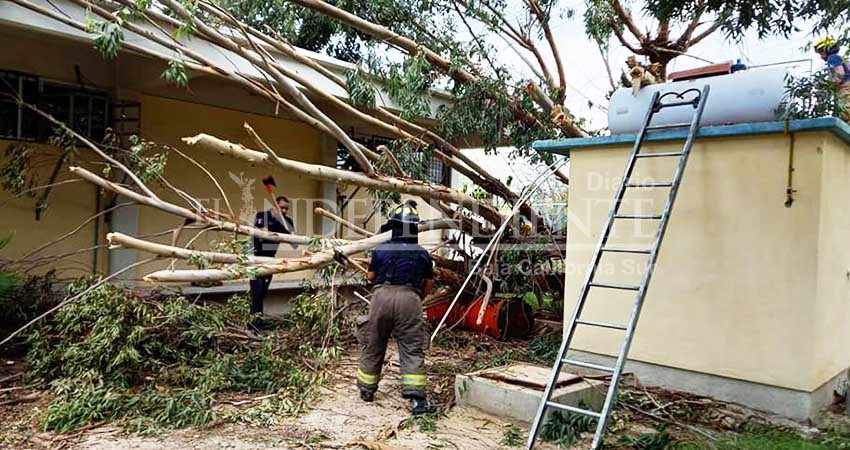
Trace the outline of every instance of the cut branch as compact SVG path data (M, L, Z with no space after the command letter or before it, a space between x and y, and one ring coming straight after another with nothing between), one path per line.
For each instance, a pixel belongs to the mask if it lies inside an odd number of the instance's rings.
M270 241L306 245L314 241L312 237L271 232L260 229L209 217L183 207L157 199L151 198L138 193L118 184L105 179L81 167L71 167L70 171L76 176L103 188L116 193L138 203L155 208L176 216L202 223L208 226L222 231L238 233L244 235L259 237Z
M481 216L487 221L497 225L502 222L502 215L493 207L469 196L440 185L433 185L421 181L378 175L371 177L359 173L286 159L274 156L271 163L284 170L298 173L316 179L338 183L344 183L371 189L404 193L424 198L444 201L458 204ZM189 145L199 145L213 151L252 163L269 163L269 155L205 134L200 134L196 136L182 139Z
M328 218L364 236L370 237L376 234L364 229L349 221L320 207L316 207L314 210L315 213Z
M319 268L334 262L334 256L336 252L349 256L367 251L391 239L392 233L386 232L375 236L319 252L312 255L298 258L278 259L272 262L251 266L252 275L259 276L295 272ZM187 270L163 270L152 273L144 277L145 281L161 283L172 282L209 282L231 280L246 278L247 274L245 268L219 268L217 269ZM424 221L420 226L420 232L439 229L456 228L456 222L448 220ZM184 249L173 247L164 249L158 245L148 248L166 252L179 257Z
M453 67L452 63L435 52L406 37L399 34L385 27L366 20L321 0L292 0L292 2L315 11L344 23L359 31L402 49L410 55L415 55L421 52L431 64L447 75L462 83L469 83L477 80L477 76L463 69Z

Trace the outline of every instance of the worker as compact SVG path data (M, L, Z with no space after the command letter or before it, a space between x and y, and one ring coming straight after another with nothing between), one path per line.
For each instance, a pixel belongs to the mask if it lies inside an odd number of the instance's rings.
M428 335L423 315L421 299L429 294L433 286L434 273L432 260L428 252L418 244L418 213L415 201L407 201L390 212L387 228L391 230L392 236L390 241L380 245L373 251L366 278L375 284L369 310L368 318L358 324L358 339L363 347L356 379L361 399L367 402L372 402L380 380L388 341L392 335L397 340L402 389L402 397L411 401L411 411L414 415L436 412L436 405L426 396L426 376L424 372L424 355L428 342Z
M815 50L833 72L833 80L838 84L837 97L843 120L850 121L850 66L843 57L839 54L840 48L836 40L829 35L818 40L815 45Z
M286 215L289 210L290 203L288 197L278 195L275 199L277 206L265 211L261 211L256 214L253 227L272 232L287 234L294 234L294 225L292 219ZM250 280L251 310L252 315L259 315L253 324L254 328L260 329L265 328L262 321L263 305L272 279L272 275L255 276ZM254 236L253 241L253 252L255 256L274 257L280 243Z

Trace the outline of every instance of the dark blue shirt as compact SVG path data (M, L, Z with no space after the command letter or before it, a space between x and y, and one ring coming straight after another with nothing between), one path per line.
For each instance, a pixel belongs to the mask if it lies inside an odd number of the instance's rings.
M291 234L290 230L294 230L293 222L291 218L284 216L288 224L288 228L283 225L279 220L277 214L270 211L261 211L256 214L254 222L254 227L259 228L266 228L272 232L287 234ZM278 242L262 239L254 236L253 241L254 255L259 256L264 256L275 257L279 244Z
M416 288L420 287L424 280L433 278L434 274L432 262L430 255L424 248L417 244L411 243L403 243L395 241L380 244L373 252L368 270L376 273L375 284L384 284L401 285L408 284Z

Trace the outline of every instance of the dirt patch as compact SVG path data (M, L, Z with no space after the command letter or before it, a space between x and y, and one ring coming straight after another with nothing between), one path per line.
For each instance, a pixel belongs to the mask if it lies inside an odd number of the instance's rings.
M357 355L353 354L344 358L335 372L335 377L323 387L307 413L299 417L281 419L280 424L269 428L259 428L236 425L225 425L207 431L189 430L174 431L153 437L123 434L111 429L92 432L70 444L66 448L105 450L152 450L157 449L238 450L306 448L347 448L353 441L376 441L399 449L441 449L484 450L517 448L504 445L503 441L511 423L470 408L451 406L451 401L445 402L453 392L453 385L447 385L448 374L436 375L430 389L439 389L443 403L449 403L449 409L443 414L421 421L410 421L409 403L402 398L396 348L391 344L379 391L373 404L361 401L355 385L354 375L357 365ZM542 449L556 449L546 444L535 447Z

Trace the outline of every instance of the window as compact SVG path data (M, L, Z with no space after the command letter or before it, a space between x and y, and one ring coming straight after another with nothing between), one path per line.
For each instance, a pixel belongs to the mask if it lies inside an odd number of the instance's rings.
M432 155L428 162L428 171L431 181L435 183L447 186L450 184L450 172L443 161Z
M37 78L13 72L6 72L0 71L0 138L7 139L33 141L38 139L38 117L35 112L17 103L15 98L20 97L26 102L37 105L39 82Z
M427 174L431 182L447 186L450 184L450 171L443 161L433 155L425 162L426 153L418 153L414 155L417 166L422 167L418 163L426 165ZM336 168L361 172L363 172L359 165L344 146L339 145L337 149L337 157ZM364 145L368 148L375 150L380 145L390 146L391 141L380 137L354 137L353 140Z
M67 124L77 132L95 141L103 141L109 122L109 96L103 91L83 88L71 85L48 81L34 76L6 71L0 71L0 92L22 98L25 102L36 105L42 110L62 122ZM0 98L0 138L29 141L45 142L53 133L55 126L50 122L24 106L20 105L6 94Z

